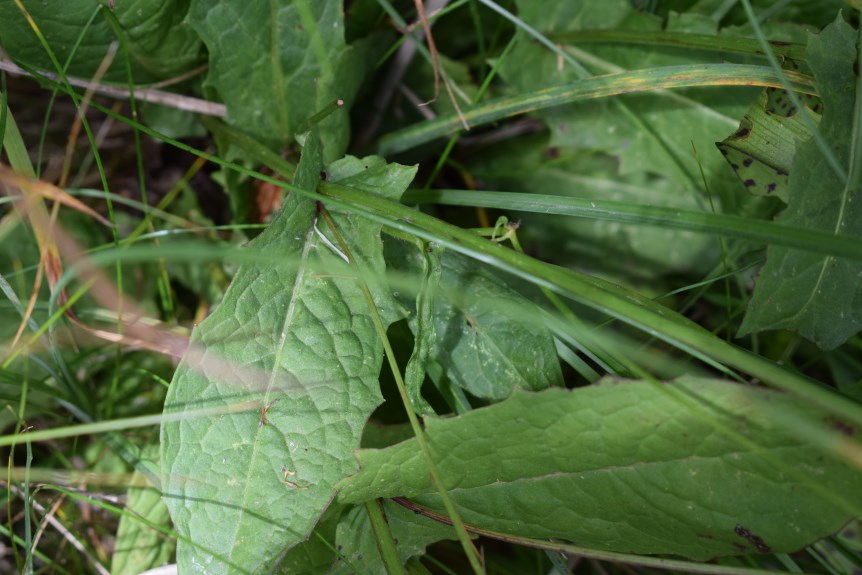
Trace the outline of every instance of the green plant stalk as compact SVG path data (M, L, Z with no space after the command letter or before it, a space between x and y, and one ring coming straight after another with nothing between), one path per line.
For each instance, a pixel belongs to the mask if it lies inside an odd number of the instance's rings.
M485 572L481 564L478 552L472 543L463 522L445 488L423 430L409 396L392 346L368 285L360 276L360 286L366 299L373 322L384 347L385 354L415 437L428 467L432 482L441 498L449 518L453 525L470 564L476 575L483 575ZM357 263L327 212L323 211L323 215L340 248L352 265L358 268Z
M552 33L548 35L551 40L568 44L597 43L609 43L666 46L676 47L687 50L702 50L766 56L761 43L757 39L713 35L658 31L612 29L614 30L587 30ZM768 42L769 47L774 54L799 61L804 61L806 45L781 42Z
M222 166L311 198L323 201L371 218L386 225L440 244L538 285L543 285L659 338L702 359L706 358L734 367L776 387L802 397L858 425L862 425L862 408L817 382L788 370L762 357L724 341L685 317L640 295L603 280L571 270L562 269L501 247L474 234L397 202L327 182L321 182L317 193L309 192L174 140L100 106L100 110L172 145ZM273 169L288 162L280 159ZM246 150L254 153L255 146ZM265 158L257 157L265 164ZM239 139L234 144L242 145Z
M370 522L384 566L388 575L404 575L405 571L403 567L383 510L382 500L376 499L363 504L368 514Z
M654 68L610 74L582 79L566 85L552 87L515 97L492 100L463 110L463 117L470 126L475 127L510 117L538 110L575 102L629 93L644 92L672 88L718 86L763 86L784 88L783 77L787 79L791 89L809 94L816 94L813 78L799 73L786 71L781 76L769 67L731 64L697 64ZM377 150L382 156L404 151L453 133L461 128L461 119L456 115L448 115L413 125L382 137Z
M409 204L433 203L460 206L474 206L517 211L580 217L618 222L658 226L755 241L760 243L779 245L824 254L862 260L862 245L856 237L834 234L817 230L787 226L779 223L725 214L715 214L690 210L603 200L594 200L564 196L509 192L440 189L427 191L407 190L402 201Z

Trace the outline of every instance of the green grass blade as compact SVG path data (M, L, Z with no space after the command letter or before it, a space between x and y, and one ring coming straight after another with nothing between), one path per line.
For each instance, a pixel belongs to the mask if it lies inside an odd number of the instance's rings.
M699 64L655 68L611 74L578 80L566 85L553 87L514 97L497 99L463 110L463 117L469 125L475 127L533 111L575 102L624 94L674 88L716 86L757 86L784 87L782 77L769 67L732 64ZM461 120L455 114L416 124L389 134L381 139L378 151L383 155L398 153L451 134L461 129ZM791 89L810 94L816 94L813 79L800 73L786 72L782 75L789 81Z
M492 191L452 190L411 190L403 196L405 203L433 203L460 206L471 206L578 217L646 225L653 225L753 241L759 243L781 245L813 252L862 260L862 245L857 238L847 235L836 235L816 230L784 225L774 222L731 215L711 213L649 205L633 205L629 203L603 200L599 201L563 196Z

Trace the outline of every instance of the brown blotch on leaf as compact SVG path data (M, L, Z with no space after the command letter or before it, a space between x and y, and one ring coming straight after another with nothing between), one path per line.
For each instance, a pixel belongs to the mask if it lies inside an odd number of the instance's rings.
M743 182L746 187L752 187L756 186L756 181L753 179L747 179Z

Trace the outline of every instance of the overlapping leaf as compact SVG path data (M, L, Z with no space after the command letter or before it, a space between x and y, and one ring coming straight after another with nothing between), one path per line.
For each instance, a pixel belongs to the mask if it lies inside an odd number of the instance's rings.
M673 554L699 560L742 552L791 552L838 529L862 510L862 493L857 488L861 473L795 430L801 421L838 425L830 415L781 393L714 380L683 379L665 384L606 380L600 385L571 391L552 389L535 393L521 392L500 403L448 419L426 418L426 434L444 483L467 523L500 532L540 538L564 538L590 548L642 554ZM440 503L414 439L389 448L359 451L361 471L341 484L340 501L357 502L377 497L408 496L421 505L439 509ZM843 432L856 436L859 432L840 425Z
M363 506L358 506L349 510L340 520L336 536L336 543L344 558L337 560L328 575L352 575L356 573L375 573L380 572L382 564L377 542L369 521L367 513ZM424 553L426 546L441 540L456 538L453 528L420 516L395 503L386 501L384 507L387 521L393 540L397 542L397 550L402 563L406 562L409 558Z
M533 390L562 385L562 376L552 337L547 329L540 324L535 306L520 294L512 290L488 270L475 264L460 254L447 252L442 259L443 270L434 311L437 339L432 356L443 368L450 381L477 397L499 400L509 396L515 388Z
M735 126L752 94L741 87L732 90L702 89L659 94L640 94L635 96L576 103L542 111L541 116L551 132L551 145L578 149L598 150L618 156L620 175L643 173L659 174L673 183L666 192L667 199L690 194L702 186L700 168L704 171L713 194L731 203L737 187L728 186L720 156L709 153L713 145ZM635 12L627 1L602 2L598 7L584 4L555 3L545 7L525 0L518 2L521 17L529 24L554 39L559 36L565 49L565 32L610 28L640 32L661 30L662 22L652 15ZM575 46L603 63L587 65L596 75L622 69L632 70L689 63L696 59L705 62L715 62L718 55L708 52L627 45L623 42L609 45L595 44ZM565 84L580 76L569 64L537 42L521 41L500 70L509 82L524 93L542 86ZM716 33L714 23L711 31L706 29L702 18L682 16L669 19L668 29L679 32ZM693 155L692 146L699 151L701 157L697 161Z
M351 451L357 448L365 421L380 400L377 380L383 351L356 273L343 262L334 244L315 223L315 204L292 193L270 227L249 245L273 263L242 266L219 307L194 330L191 349L177 370L166 403L166 414L189 413L200 407L231 406L250 402L255 409L245 412L167 422L162 427L163 489L177 529L195 544L179 543L178 560L186 570L210 573L255 572L273 567L284 550L306 538L331 499L335 482L356 470ZM379 158L347 158L327 168L328 179L397 199L412 178L415 170L387 164ZM346 215L332 216L365 276L382 273L383 263L378 224ZM318 149L307 143L297 175L297 185L312 189L320 175ZM374 300L387 324L395 318L395 308L385 290L374 290Z
M862 238L862 184L859 180L860 170L847 170L851 163L858 163L860 158L851 159L851 152L860 140L860 128L853 118L858 118L856 94L857 72L856 32L840 18L810 41L806 58L818 81L823 104L823 115L817 133L837 161L837 166L831 165L813 138L799 146L790 171L788 207L777 220L782 223ZM744 334L770 329L792 329L827 350L837 347L862 328L862 261L818 255L780 247L771 247L767 253L767 263L762 271L739 333Z
M335 0L292 0L274 3L227 0L215 3L205 0L192 0L189 21L209 49L210 65L207 82L228 107L228 122L277 148L284 146L303 122L337 98L345 99L348 108L362 78L361 60L354 49L347 46L344 40L343 1ZM345 108L320 123L324 162L330 162L340 158L346 148L349 130L349 121Z

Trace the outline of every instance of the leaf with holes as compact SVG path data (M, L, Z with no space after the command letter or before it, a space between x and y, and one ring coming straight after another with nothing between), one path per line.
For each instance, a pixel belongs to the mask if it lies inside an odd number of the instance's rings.
M810 98L803 100L812 107L805 105L800 113L791 105L790 100L783 90L767 88L745 115L737 131L716 145L745 187L754 195L775 196L787 203L789 186L788 177L797 148L811 137L811 133L801 115L805 114L814 126L820 121L820 103Z
M860 162L859 145L862 141L862 129L854 119L859 117L855 109L862 104L856 100L857 71L856 32L840 18L811 40L807 52L807 60L817 79L823 103L823 116L816 133L834 157L835 163L830 163L813 137L799 146L791 168L788 208L777 218L780 223L862 238L862 170L847 167ZM824 349L834 349L862 329L862 261L821 255L774 246L767 250L767 263L761 273L740 330L740 335L771 329L790 329L811 340ZM856 157L850 158L855 145Z
M538 538L566 539L592 549L642 554L672 554L699 560L740 553L793 551L836 531L862 511L861 473L800 430L802 422L823 423L858 438L859 432L835 421L831 415L784 393L721 381L687 378L668 383L604 380L598 385L572 390L550 389L539 392L518 392L502 402L451 418L426 418L426 436L443 483L466 523L501 533ZM358 451L361 471L340 484L339 500L348 503L400 496L438 512L442 506L415 438L385 449Z
M292 193L270 227L248 245L265 263L242 265L219 307L194 330L190 348L177 370L166 401L165 415L186 417L168 420L161 426L164 497L181 538L178 549L178 563L191 572L221 573L254 572L272 569L285 550L305 540L333 497L335 483L357 469L351 450L358 448L365 421L381 399L377 383L383 352L355 267L344 264L322 220L316 225L315 202ZM356 260L386 325L399 315L387 289L375 289L374 278L384 271L379 224L348 214L333 214L333 220ZM327 179L397 200L416 171L374 158L346 158L328 167ZM320 176L319 148L309 136L294 184L312 190ZM204 416L193 413L200 408L218 407L235 412ZM243 404L253 409L236 412Z

